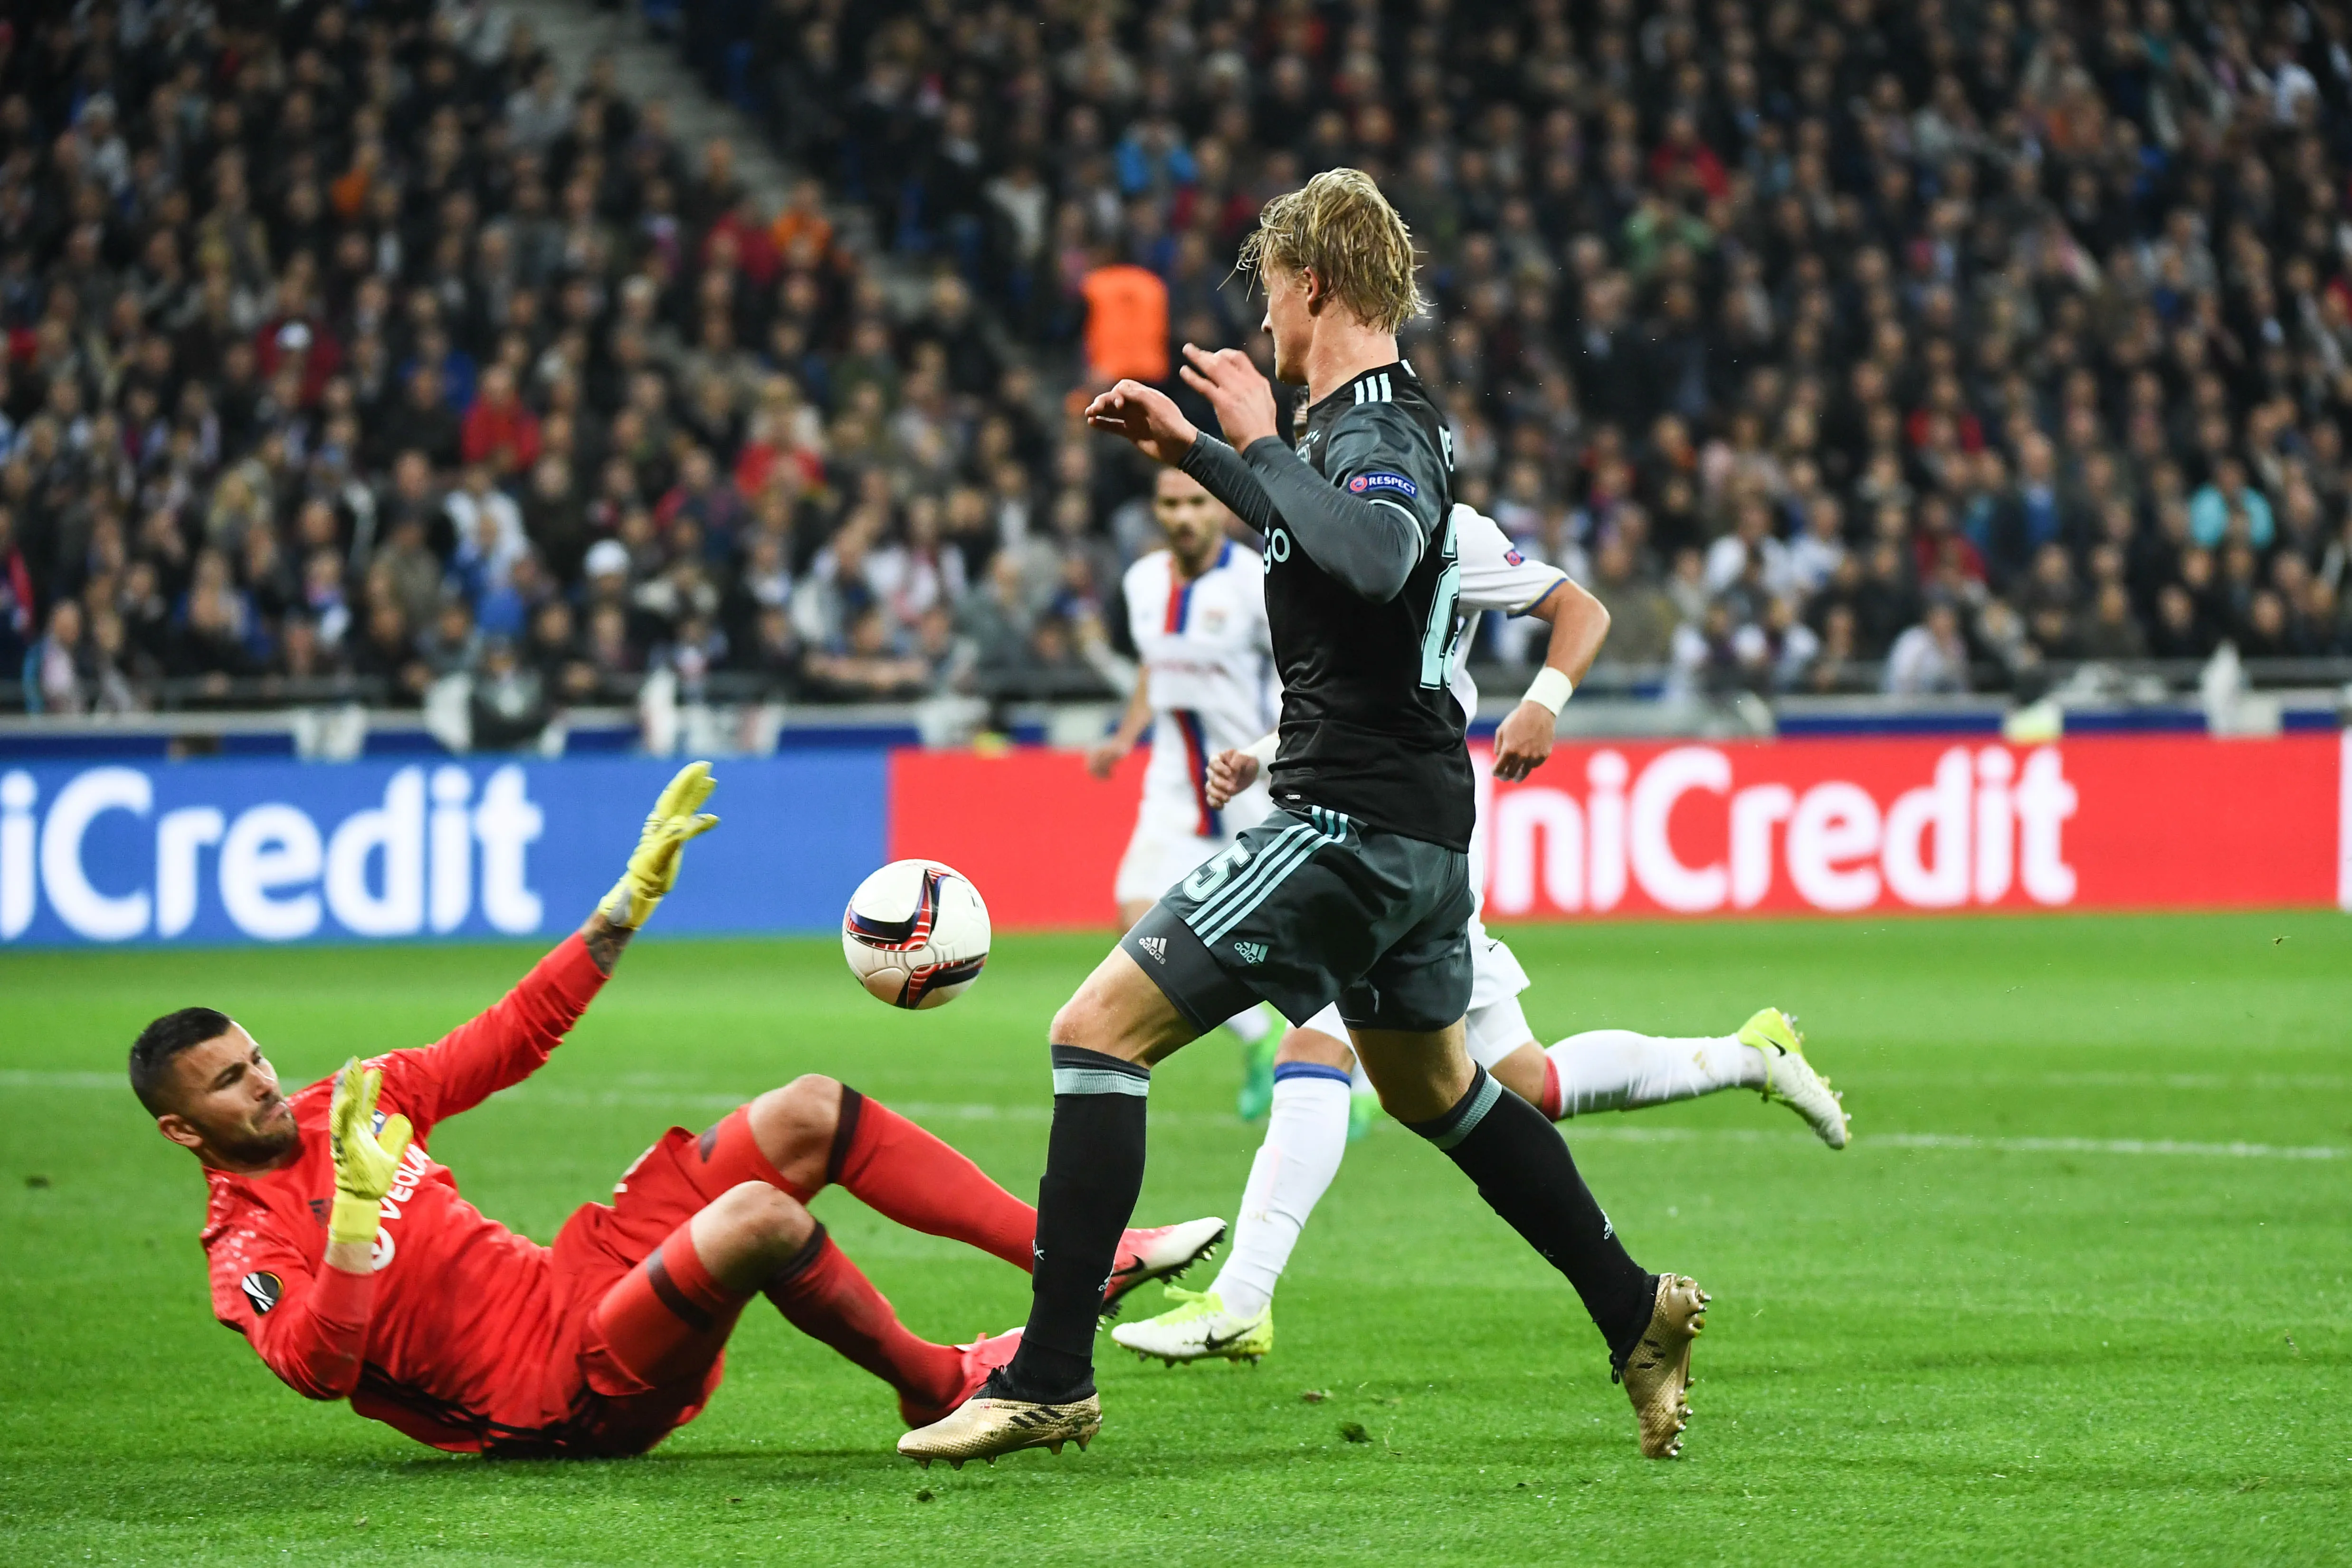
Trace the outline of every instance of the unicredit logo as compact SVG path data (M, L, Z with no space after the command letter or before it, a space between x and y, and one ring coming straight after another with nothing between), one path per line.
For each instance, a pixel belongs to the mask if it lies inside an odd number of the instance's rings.
M44 904L76 937L102 942L184 936L204 916L223 916L235 933L263 941L289 941L323 934L391 937L456 932L477 913L493 932L527 935L541 924L541 900L530 887L526 853L545 826L521 765L509 763L477 783L462 766L405 767L391 774L380 799L331 818L315 807L281 800L157 808L155 779L137 767L89 768L65 779L47 799L29 771L0 772L0 942L22 937Z
M1997 746L1948 747L1924 776L1904 779L1811 779L1743 778L1736 760L1771 758L1777 772L1803 747L1673 747L1634 768L1622 752L1604 748L1587 758L1580 793L1538 774L1538 782L1495 790L1486 821L1490 905L1498 915L1613 911L1634 891L1661 911L1691 914L1775 907L1846 913L1889 905L1936 910L2016 902L2060 907L2074 901L2078 883L2066 837L2081 801L2054 745L2020 751Z

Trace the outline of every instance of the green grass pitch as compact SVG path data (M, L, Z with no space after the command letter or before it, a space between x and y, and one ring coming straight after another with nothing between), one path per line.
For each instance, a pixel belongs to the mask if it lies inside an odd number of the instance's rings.
M1836 1155L1750 1095L1569 1124L1570 1145L1640 1260L1697 1275L1715 1295L1685 1461L1643 1462L1627 1406L1575 1301L1434 1153L1391 1124L1355 1147L1282 1289L1278 1351L1258 1368L1143 1366L1101 1340L1105 1432L1092 1451L919 1473L890 1452L898 1427L884 1389L752 1304L712 1409L646 1459L492 1465L442 1455L280 1386L207 1312L196 1171L154 1134L120 1080L123 1048L148 1016L198 999L233 1009L298 1082L354 1052L423 1042L492 999L535 956L525 947L6 956L0 962L0 1552L6 1562L859 1563L1755 1562L2323 1562L2352 1559L2352 921L2312 915L1618 925L1510 932L1536 982L1528 1011L1547 1038L1594 1024L1719 1032L1767 1000L1798 1009L1856 1115L1856 1145ZM671 1122L700 1127L735 1100L807 1071L832 1072L926 1122L1024 1196L1034 1192L1045 1137L1045 1021L1105 946L1093 937L1006 939L975 992L943 1013L894 1014L856 989L830 942L704 943L655 939L640 946L547 1071L444 1129L434 1146L478 1206L542 1240ZM1233 1211L1258 1134L1234 1122L1232 1044L1213 1037L1159 1073L1143 1221ZM835 1192L816 1207L919 1333L962 1338L1022 1320L1027 1281L994 1260L890 1226Z

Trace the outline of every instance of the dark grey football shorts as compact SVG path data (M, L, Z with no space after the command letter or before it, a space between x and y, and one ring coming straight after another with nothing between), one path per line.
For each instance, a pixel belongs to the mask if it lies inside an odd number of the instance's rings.
M1259 1000L1269 1002L1294 1023L1303 1023L1336 998L1343 1019L1357 1027L1420 1031L1440 1030L1465 1017L1472 989L1472 961L1466 932L1473 906L1465 854L1423 840L1361 828L1345 815L1318 807L1278 808L1169 891L1120 942L1190 1022L1204 1032Z

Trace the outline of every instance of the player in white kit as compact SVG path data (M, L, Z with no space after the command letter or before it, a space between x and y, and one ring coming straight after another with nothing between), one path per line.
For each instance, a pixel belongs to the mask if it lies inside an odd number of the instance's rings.
M1234 543L1227 530L1234 515L1189 476L1163 466L1156 481L1153 512L1169 546L1135 560L1122 579L1130 631L1141 664L1135 688L1115 733L1089 752L1089 770L1106 779L1149 731L1151 747L1136 826L1117 873L1115 891L1122 929L1133 925L1173 885L1266 815L1272 803L1261 780L1213 805L1209 793L1209 764L1219 753L1250 745L1278 717L1280 694L1265 603L1262 564L1256 552ZM1225 1021L1244 1046L1244 1074L1238 1109L1245 1121L1264 1116L1272 1099L1273 1027L1255 1007Z
M1833 1149L1847 1142L1847 1119L1835 1096L1801 1054L1801 1038L1779 1009L1762 1009L1734 1034L1719 1037L1653 1037L1623 1030L1590 1030L1541 1048L1517 999L1530 981L1513 952L1473 915L1469 925L1475 983L1465 1024L1469 1054L1498 1081L1556 1121L1595 1111L1636 1109L1744 1086L1784 1101ZM1336 1175L1348 1140L1353 1054L1337 1008L1329 1008L1285 1035L1277 1053L1268 1128L1250 1174L1227 1259L1206 1291L1168 1291L1178 1305L1157 1317L1114 1329L1114 1341L1147 1358L1257 1360L1273 1347L1272 1292L1309 1214ZM1558 712L1595 656L1608 627L1605 610L1558 569L1524 558L1492 520L1459 503L1454 511L1461 573L1457 603L1462 614L1533 615L1552 626L1545 667L1496 737L1493 774L1507 780L1525 778L1549 755ZM1262 741L1235 757L1213 758L1211 800L1231 782L1248 783L1265 770ZM1449 685L1465 714L1475 714L1478 695L1457 652ZM1484 792L1469 852L1472 888L1484 894ZM1466 627L1455 646L1465 651L1473 640Z

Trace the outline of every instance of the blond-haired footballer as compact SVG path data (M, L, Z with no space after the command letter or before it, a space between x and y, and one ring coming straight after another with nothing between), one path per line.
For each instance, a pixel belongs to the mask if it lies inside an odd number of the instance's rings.
M1475 782L1448 675L1460 628L1450 436L1443 415L1397 348L1396 331L1421 306L1408 228L1367 175L1342 168L1268 203L1243 258L1264 282L1277 378L1307 388L1307 428L1296 449L1280 436L1271 386L1244 353L1185 346L1184 381L1216 410L1225 441L1195 429L1166 394L1124 381L1089 405L1088 422L1193 476L1262 536L1266 607L1284 690L1268 817L1172 890L1127 934L1054 1019L1049 1038L1055 1092L1029 1321L1014 1357L950 1416L899 1439L902 1455L955 1461L1092 1436L1102 1420L1091 1357L1097 1292L1141 1186L1150 1068L1242 1007L1261 999L1302 1024L1333 1001L1385 1108L1455 1163L1490 1205L1568 1279L1588 1310L1636 1409L1643 1452L1661 1458L1679 1452L1691 1348L1706 1297L1687 1276L1650 1274L1632 1259L1549 1122L1469 1059L1463 1027L1474 983L1468 936Z

